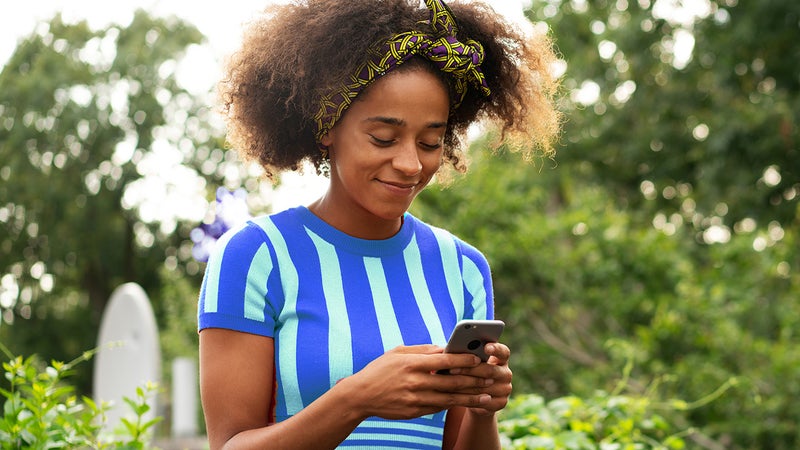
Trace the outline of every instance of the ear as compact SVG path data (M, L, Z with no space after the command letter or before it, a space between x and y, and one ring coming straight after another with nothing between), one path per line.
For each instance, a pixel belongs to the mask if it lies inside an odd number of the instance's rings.
M324 134L320 140L320 142L323 146L328 147L332 146L333 136L333 130L330 130Z

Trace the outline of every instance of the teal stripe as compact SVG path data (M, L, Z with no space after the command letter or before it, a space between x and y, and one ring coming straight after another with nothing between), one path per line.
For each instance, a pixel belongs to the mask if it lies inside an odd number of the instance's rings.
M284 238L278 229L269 217L263 217L255 222L266 232L274 248L281 277L281 282L284 293L284 304L279 316L278 322L283 324L276 339L280 346L278 350L280 373L279 389L282 389L288 415L296 414L304 407L301 396L297 374L297 320L293 320L296 315L296 308L299 284L297 271L292 261Z
M415 235L403 253L404 258L409 276L411 287L419 309L427 328L433 344L443 346L446 344L446 340L439 317L430 294L424 274L419 247Z
M217 250L213 252L214 257L209 259L208 274L205 278L206 280L205 298L204 296L203 311L206 313L216 313L218 309L219 282L224 254L219 254L219 249L227 248L227 244L236 232L230 232L221 237L213 247Z
M360 424L355 430L356 433L360 427L373 427L391 430L405 430L437 434L442 433L442 427L435 425L427 425L415 423L407 421L393 420L383 420L367 419Z
M459 279L460 269L458 255L454 239L445 231L439 228L431 227L439 246L447 287L456 312L457 320L463 319L465 306L463 286L460 277Z
M401 332L391 300L385 273L380 258L370 257L364 257L364 264L372 294L373 301L375 306L379 329L383 345L384 352L404 344Z
M347 438L347 442L356 444L362 441L397 441L401 438L403 443L411 443L428 447L433 446L437 448L440 448L442 444L442 439L436 439L404 435L400 438L394 434L388 433L383 434L377 433L353 433ZM408 448L405 446L401 447L399 446L396 448Z
M462 257L463 263L463 276L465 285L472 298L472 305L474 312L473 319L486 319L487 313L486 305L487 297L484 282L484 278L476 264L466 256Z
M266 244L262 244L259 248L255 255L248 271L247 282L245 294L244 316L249 319L265 322L265 315L267 280L273 268L273 264Z
M328 349L330 382L332 387L339 380L353 374L353 363L350 324L344 297L341 269L335 247L321 238L306 227L306 232L311 238L316 248L319 257L323 292L328 314Z

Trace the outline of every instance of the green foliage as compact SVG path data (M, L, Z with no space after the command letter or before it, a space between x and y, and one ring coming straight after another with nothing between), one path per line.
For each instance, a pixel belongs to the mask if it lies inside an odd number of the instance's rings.
M475 154L471 173L446 190L426 190L414 205L414 212L424 219L448 229L485 251L494 272L496 314L508 323L503 339L512 347L515 393L535 393L549 399L573 396L589 401L597 390L612 390L616 369L631 355L636 363L630 382L633 392L644 392L645 380L670 378L659 387L664 398L701 398L736 379L736 386L718 400L686 412L687 423L717 444L737 448L793 449L799 438L796 382L800 373L798 325L800 278L796 270L797 231L774 226L735 233L727 244L706 245L693 229L692 222L678 215L653 217L648 207L636 210L619 208L612 190L576 175L583 166L542 161L532 165L520 164L515 155L502 152L492 155ZM606 345L609 341L624 342L624 347Z
M58 16L36 27L34 32L20 43L0 74L0 297L0 339L17 354L39 354L44 359L64 360L86 348L94 348L101 314L114 288L131 280L141 285L152 299L158 324L164 327L170 300L182 303L196 299L196 293L187 298L172 298L160 293L176 276L198 286L201 267L192 258L188 234L199 218L153 214L169 196L175 196L181 185L211 181L210 194L222 182L227 166L220 131L211 121L208 97L187 91L176 79L177 66L187 49L204 41L197 29L175 18L155 18L137 10L130 25L91 30L86 22L66 23ZM74 381L80 393L90 391L90 372L79 366ZM165 164L174 164L166 174Z
M707 14L692 18L661 7L670 2L636 1L551 1L533 2L528 16L549 26L565 61L563 108L567 114L563 146L554 160L524 166L512 155L475 153L486 146L475 143L473 172L448 190L423 192L414 210L424 219L453 231L486 252L494 271L497 314L509 323L505 337L512 349L516 391L556 398L573 395L589 400L597 389L607 389L626 353L605 345L609 340L625 342L636 360L631 386L647 386L646 380L670 377L660 388L664 398L700 398L735 379L737 385L716 401L686 412L687 422L709 439L699 447L741 449L796 449L800 444L800 412L796 379L800 379L800 303L800 252L800 174L798 170L800 91L795 61L800 52L797 36L800 3L788 0L757 2L709 1ZM676 40L689 36L695 45L690 57L677 58ZM582 95L596 87L596 99Z
M685 436L695 433L692 429L679 430L675 423L679 420L685 423L684 412L715 400L729 388L728 383L705 398L692 404L677 399L663 400L659 398L660 380L652 383L643 394L626 393L633 365L630 359L625 367L623 377L612 392L597 390L585 398L566 396L547 401L542 396L535 394L517 395L501 413L499 427L505 448L517 450L542 450L546 449L581 450L643 449L677 450L686 448Z
M560 164L580 165L580 175L608 186L618 202L635 207L658 207L668 215L690 208L702 230L711 226L712 217L729 228L748 217L764 224L774 221L789 227L798 220L800 196L798 163L800 137L798 96L800 89L794 61L800 54L800 42L797 38L800 4L792 0L769 0L756 2L709 0L707 14L693 19L688 4L669 8L662 1L619 1L536 1L528 16L549 25L567 64L564 84L570 95L563 104L569 118L564 132L566 147L559 157ZM693 51L689 58L677 58L679 37L692 38ZM592 84L599 89L597 99L582 99L575 95L580 88Z
M677 429L656 427L656 416L697 432L684 437L687 447L790 450L800 447L800 347L800 175L798 171L800 84L798 77L800 3L793 0L737 1L710 0L708 15L681 21L656 7L677 1L533 1L528 17L548 23L566 62L564 109L568 117L558 158L524 165L514 155L474 153L473 172L446 191L427 190L414 205L414 212L433 224L447 228L484 251L494 270L497 315L509 323L504 338L512 349L517 397L510 410L543 408L552 419L565 410L597 426L612 426L599 418L622 402L620 419L640 424L633 428L664 445ZM181 164L218 186L232 161L210 123L205 99L186 92L175 82L174 67L183 50L202 39L195 29L173 19L153 19L140 11L129 26L90 30L85 23L65 24L57 17L22 43L0 74L0 301L0 340L19 353L59 360L93 346L100 313L114 286L136 280L151 296L168 358L194 351L197 339L193 319L200 266L191 261L188 232L194 224L145 221L140 205L124 200L142 181L141 170L159 142L181 151ZM658 379L658 398L701 398L737 382L714 402L657 409L648 387ZM635 362L623 397L615 389L616 369L630 358ZM676 39L689 35L695 40L692 56L684 60L675 59ZM603 439L553 419L547 433L579 432L587 439ZM88 379L72 367L77 392L88 392ZM587 101L576 94L583 86L598 88L598 98ZM76 400L81 415L103 408ZM528 416L521 428L545 427ZM92 58L99 48L114 48L106 57ZM52 412L73 410L65 399Z
M122 435L126 435L130 438L124 438L124 449L145 449L155 425L164 418L157 416L149 420L144 420L144 416L150 411L151 407L148 402L149 395L157 388L152 384L148 384L145 388L137 387L136 392L136 398L132 399L127 397L123 398L124 401L133 412L134 416L133 420L124 417L120 419L125 431Z
M195 359L198 354L199 338L196 323L198 286L194 279L183 276L177 271L172 271L166 268L162 268L160 276L164 283L162 289L151 297L151 302L164 306L160 314L161 320L159 339L161 346L161 351L164 361L171 361L179 357L189 357ZM171 365L165 365L164 373L169 380L171 376Z
M672 449L677 450L687 448L683 432L675 432L674 427L656 410L667 409L654 404L650 398L621 395L615 395L602 391L598 391L586 398L573 396L562 397L547 401L536 393L514 397L500 416L499 428L504 441L504 448L516 450L543 450L547 449L572 450L652 449L665 450Z
M105 424L105 412L109 405L95 403L92 399L84 396L79 398L75 393L75 388L63 381L73 374L76 365L91 358L94 352L86 352L79 357L68 363L54 361L42 369L36 357L12 356L3 366L5 378L10 384L9 389L0 389L0 395L4 398L3 413L0 423L0 449L14 450L22 448L36 450L60 448L126 449L130 450L147 448L155 424L161 421L160 417L145 421L144 416L149 410L148 399L156 391L156 386L149 384L144 388L137 388L135 399L125 398L124 400L132 412L133 419L122 418L122 432L113 436L105 436L102 430Z

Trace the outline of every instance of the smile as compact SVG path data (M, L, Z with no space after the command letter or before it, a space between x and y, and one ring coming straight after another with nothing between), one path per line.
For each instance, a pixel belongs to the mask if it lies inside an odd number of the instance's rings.
M407 194L412 192L419 183L401 183L397 182L385 181L378 179L376 180L379 182L389 190L398 194Z

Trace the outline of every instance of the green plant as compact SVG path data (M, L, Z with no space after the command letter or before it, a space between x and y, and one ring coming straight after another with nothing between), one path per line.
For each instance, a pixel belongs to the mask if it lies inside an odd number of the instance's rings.
M583 399L573 396L560 397L547 402L540 395L530 394L515 397L504 412L500 424L500 429L504 439L504 448L519 450L550 449L587 450L602 449L681 449L686 447L681 433L672 433L670 423L660 415L651 410L646 398L611 394L599 390L592 398Z
M0 388L0 395L4 396L3 413L0 422L0 450L23 449L39 450L61 448L121 449L144 449L155 424L161 421L160 417L144 421L144 416L149 410L148 399L158 389L155 384L149 383L144 387L137 388L135 399L123 398L133 413L134 419L123 419L119 427L123 433L107 436L102 433L106 420L105 413L109 407L108 403L98 404L86 396L76 397L74 387L63 381L72 374L75 365L90 359L97 351L88 351L68 363L54 361L43 368L35 356L13 356L0 343L0 348L10 359L2 364L7 387Z
M136 399L131 399L127 397L122 398L134 413L134 419L122 418L121 422L124 428L124 432L120 435L124 441L122 448L129 449L144 449L149 440L153 427L164 418L158 416L146 421L144 415L152 409L148 403L149 396L156 391L158 387L155 383L148 383L143 387L137 387L136 392ZM117 442L115 448L119 448L121 442ZM124 440L125 435L130 439Z
M657 394L661 380L652 383L643 394L624 394L628 386L633 365L630 359L624 370L624 375L612 392L599 390L587 398L572 396L561 397L548 401L536 394L527 394L514 397L503 411L499 423L504 448L518 450L677 450L687 448L687 437L698 434L697 430L690 428L683 429L675 424L677 420L685 421L681 414L705 405L717 399L738 382L734 377L713 392L694 402L677 399L661 400Z

